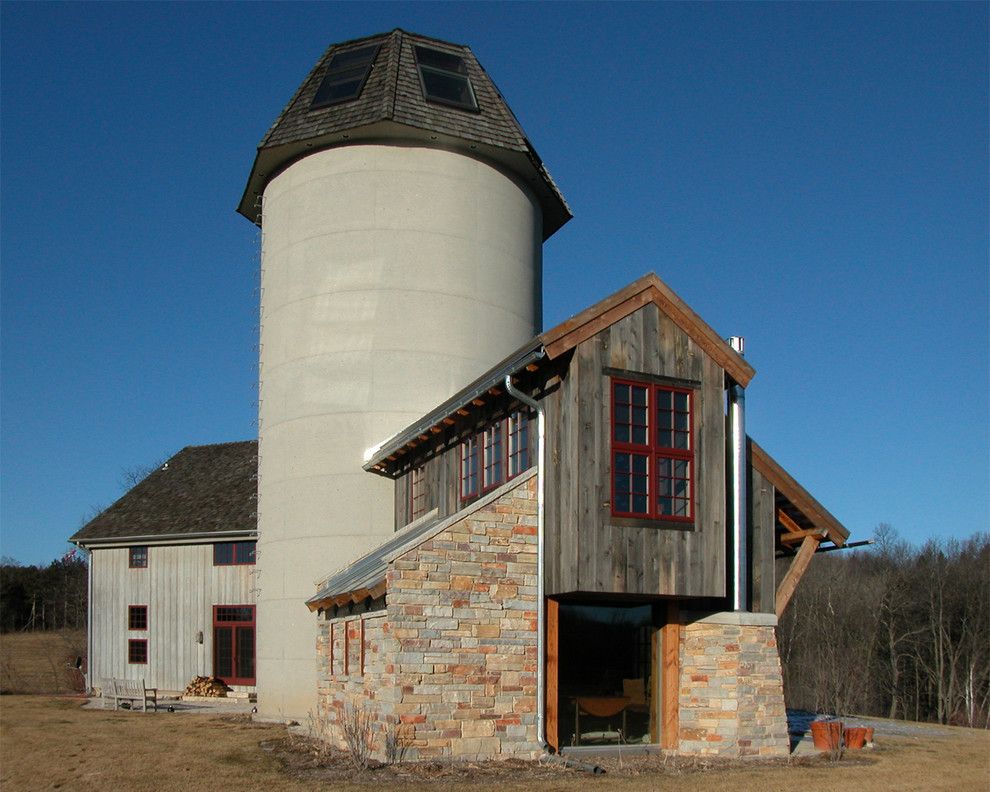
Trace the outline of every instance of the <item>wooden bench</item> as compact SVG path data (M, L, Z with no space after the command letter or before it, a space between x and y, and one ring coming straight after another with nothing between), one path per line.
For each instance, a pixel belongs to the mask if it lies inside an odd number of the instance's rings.
M119 709L121 702L127 701L131 703L131 709L135 708L132 703L138 702L140 711L147 711L149 703L154 706L154 711L157 711L157 688L146 688L144 679L136 680L111 678L103 680L101 691L102 697L106 700L113 700L115 710Z

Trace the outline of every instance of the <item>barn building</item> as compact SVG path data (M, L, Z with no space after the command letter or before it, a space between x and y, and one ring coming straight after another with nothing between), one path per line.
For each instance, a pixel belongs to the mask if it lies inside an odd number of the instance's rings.
M340 737L341 722L361 710L373 718L379 752L398 740L409 758L524 756L614 738L691 753L778 755L788 750L775 623L816 548L845 543L849 532L745 433L745 388L754 375L737 338L726 341L652 273L551 329L542 331L542 243L571 219L567 204L497 88L468 47L395 30L329 47L261 141L238 211L261 228L259 442L186 448L72 538L91 552L91 678L145 676L149 684L179 691L193 675L214 673L257 693L259 717L305 721L313 713ZM792 558L789 574L776 581L774 560Z
M364 468L394 482L396 533L378 548L328 577L307 604L320 616L320 712L324 722L340 724L359 711L371 712L380 730L379 746L399 737L411 758L536 755L548 744L555 750L603 739L648 744L692 754L787 756L789 747L774 627L803 566L821 542L844 545L848 531L743 431L740 391L754 374L752 367L652 273L533 339L370 454ZM777 585L774 568L777 555L794 555L793 574Z
M145 679L147 686L166 691L182 691L194 676L220 675L236 690L252 693L255 682L256 499L257 445L254 441L185 447L69 538L89 553L88 679L97 688L105 678Z

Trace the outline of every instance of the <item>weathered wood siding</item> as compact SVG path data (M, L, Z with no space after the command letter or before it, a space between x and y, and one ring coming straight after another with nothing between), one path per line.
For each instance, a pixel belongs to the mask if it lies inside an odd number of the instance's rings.
M128 548L93 549L91 557L93 583L92 622L90 626L92 644L89 671L90 684L98 687L100 679L110 677L136 679L144 678L146 685L164 690L183 690L194 675L211 675L213 671L213 605L255 605L255 565L213 566L213 544L148 546L148 568L130 569ZM143 631L128 630L128 607L132 605L148 605L148 629ZM148 664L128 664L128 639L146 639L148 643ZM203 644L196 641L200 630L203 634ZM300 602L304 617L305 606Z
M775 613L775 533L776 527L775 502L775 491L773 485L748 463L749 477L749 552L751 576L750 587L750 610L756 612Z
M547 595L578 592L717 597L726 594L724 371L654 305L650 303L578 345L560 386L544 399L547 408L546 585ZM615 518L611 516L610 369L699 382L695 395L695 521L693 526Z
M452 515L483 495L469 500L460 500L461 441L454 441L437 454L423 463L426 489L425 512L437 507L439 519ZM411 499L412 473L408 472L395 480L395 531L412 522L411 509ZM528 422L527 437L530 467L536 464L537 446L537 420L531 415ZM493 416L492 421L504 419L505 413L501 412ZM483 423L474 428L474 433L482 430L487 425Z

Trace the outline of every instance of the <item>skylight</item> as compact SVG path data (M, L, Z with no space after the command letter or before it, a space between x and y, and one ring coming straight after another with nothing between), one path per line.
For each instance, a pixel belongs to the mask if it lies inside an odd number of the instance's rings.
M309 109L315 109L357 98L361 92L381 43L375 43L334 55Z
M427 101L431 101L476 111L478 107L464 60L460 56L421 46L415 46L415 53L424 97Z

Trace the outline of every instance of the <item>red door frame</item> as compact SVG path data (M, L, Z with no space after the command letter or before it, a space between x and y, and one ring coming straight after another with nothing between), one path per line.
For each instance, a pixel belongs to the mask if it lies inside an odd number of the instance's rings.
M254 655L251 665L255 669L256 657L256 611L254 605L213 605L213 635L214 639L213 652L213 667L214 675L220 678L229 685L239 685L252 686L256 684L256 676L246 677L224 676L217 673L218 628L230 628L231 656L231 670L235 674L238 667L238 649L237 632L241 629L250 629L252 633L252 651ZM222 609L235 609L250 609L250 620L220 620L217 613Z

